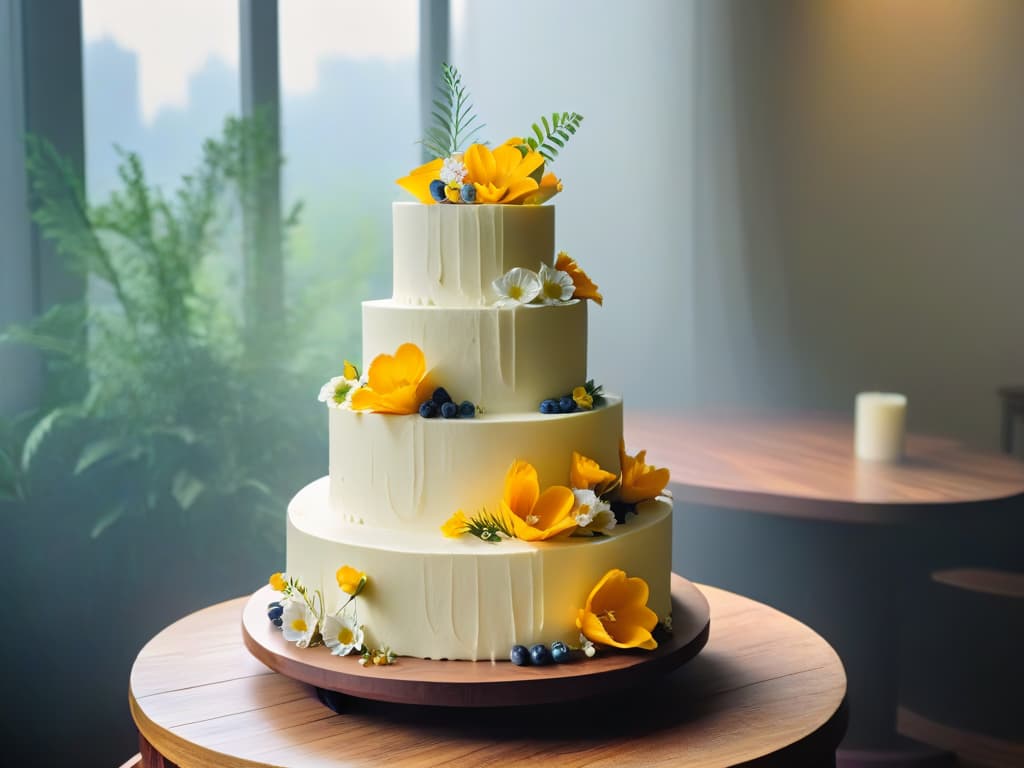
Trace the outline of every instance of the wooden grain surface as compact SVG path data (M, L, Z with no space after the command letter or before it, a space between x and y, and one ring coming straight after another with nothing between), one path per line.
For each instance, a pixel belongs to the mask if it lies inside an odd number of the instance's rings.
M854 458L852 418L847 421L834 416L801 414L771 415L750 413L694 414L638 413L630 411L625 422L626 441L631 453L646 447L651 463L670 468L675 498L691 503L799 517L857 523L884 523L913 522L949 516L1024 500L1024 463L1001 454L967 448L952 439L909 434L905 461L895 464L858 461Z
M267 620L266 605L279 597L268 585L251 595L242 613L243 641L247 650L271 669L311 685L364 698L396 703L463 707L532 705L566 702L610 692L627 685L656 680L692 659L707 643L710 607L700 590L687 580L673 573L671 585L673 633L661 639L656 650L602 654L584 663L521 667L503 663L441 662L406 657L402 663L383 667L361 666L354 656L335 657L324 649L312 652L289 643Z
M352 699L350 711L337 715L320 704L312 687L270 671L244 649L239 624L245 598L216 605L182 619L155 637L138 655L130 680L130 707L141 735L165 756L180 766L365 766L510 765L554 761L563 766L687 765L693 768L713 768L743 764L800 765L829 760L845 729L845 676L841 662L831 647L805 625L767 606L715 588L701 587L711 607L711 635L703 653L659 684L567 704L506 708L437 708L391 704Z

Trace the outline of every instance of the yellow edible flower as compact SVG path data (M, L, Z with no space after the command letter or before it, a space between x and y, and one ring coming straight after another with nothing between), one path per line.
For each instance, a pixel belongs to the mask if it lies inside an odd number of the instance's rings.
M539 183L538 190L524 198L523 203L529 205L541 205L555 195L561 192L563 188L562 183L551 171L542 177Z
M541 541L550 539L561 534L570 534L576 527L575 518L570 514L576 501L572 489L562 486L551 486L541 494L536 470L530 463L520 460L515 460L506 475L504 495L501 504L502 511L511 522L516 537L528 541Z
M358 371L355 365L348 360L344 360L343 373L344 378L353 381L358 380Z
M523 199L540 188L538 181L532 176L542 168L545 158L532 149L523 155L517 147L521 139L511 139L493 150L481 144L473 144L464 152L464 160L467 170L467 181L473 183L477 194L476 203L522 203Z
M589 299L603 306L603 297L598 287L579 266L575 260L568 256L566 252L558 252L555 269L568 273L575 287L573 298L584 299Z
M616 475L601 468L596 461L584 456L573 450L570 472L570 478L573 488L580 489L592 489L616 481Z
M436 203L430 192L430 183L439 178L443 162L443 158L437 158L411 171L408 176L399 179L395 182L412 194L422 203L430 205Z
M670 478L670 474L668 468L656 468L645 463L646 450L642 450L634 457L628 455L625 451L624 441L620 441L620 459L622 478L619 496L621 501L631 504L655 498L662 493Z
M468 522L463 512L459 510L440 527L442 532L446 537L453 538L457 538L468 531Z
M276 591L283 592L286 587L286 582L282 573L278 572L271 575L269 582L270 586Z
M649 587L643 579L636 577L628 577L621 569L614 569L607 572L590 592L584 608L579 609L576 621L577 627L586 638L594 642L619 648L639 648L652 651L658 645L651 633L657 623L657 615L646 605L649 595Z
M405 343L398 348L394 355L383 354L376 356L369 367L367 385L360 388L352 395L351 406L353 410L367 410L380 413L399 414L412 414L418 412L419 405L429 396L431 387L427 375L425 360L422 350L413 343Z
M584 386L576 386L572 392L572 397L578 408L585 410L589 410L593 408L593 397L589 394Z
M344 565L336 571L336 578L339 588L348 595L354 596L361 592L367 582L367 578L366 574L349 565Z

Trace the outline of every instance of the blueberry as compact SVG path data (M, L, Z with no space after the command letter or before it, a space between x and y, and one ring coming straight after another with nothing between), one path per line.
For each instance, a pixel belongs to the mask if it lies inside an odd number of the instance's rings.
M529 653L532 664L538 666L544 666L551 663L551 653L545 644L535 644L530 649Z
M283 607L280 603L275 601L270 603L268 606L268 618L273 622L280 620L283 613Z
M562 413L572 413L576 408L576 404L573 398L569 396L564 396L558 401L560 409Z
M283 618L277 618L271 620L272 624L278 629L282 628L283 624Z
M474 203L476 200L476 190L474 185L466 182L461 188L461 198L464 203Z
M526 647L522 645L515 645L511 648L510 655L510 661L517 666L524 666L530 664L530 653Z
M570 661L571 657L569 649L563 641L555 641L551 646L551 654L552 658L555 663L564 663Z
M459 416L465 418L474 418L476 414L476 406L470 401L467 400L462 402L459 408Z
M420 415L424 418L435 418L438 414L438 406L433 400L429 400L422 403L419 408Z
M446 201L446 192L445 194L446 184L439 179L436 179L431 182L429 187L430 193L434 200L441 202Z
M439 387L434 390L432 397L433 402L439 407L445 403L452 402L452 399L446 390L442 387Z
M453 402L449 401L443 403L440 408L441 415L446 419L456 418L458 411L458 406Z
M546 414L556 414L562 412L557 400L551 399L546 399L540 403L540 412Z

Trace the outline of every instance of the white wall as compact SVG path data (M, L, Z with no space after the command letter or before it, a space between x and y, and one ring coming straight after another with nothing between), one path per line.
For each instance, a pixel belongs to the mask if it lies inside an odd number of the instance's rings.
M590 372L611 391L624 392L632 404L663 401L668 393L692 391L691 342L693 196L691 99L692 41L691 6L669 0L631 4L607 2L577 3L528 0L511 5L491 0L453 1L452 62L462 70L492 144L523 133L544 113L575 111L584 116L584 124L551 169L564 181L565 189L557 198L556 248L568 251L603 289L605 307L590 307Z
M951 435L994 448L998 434L997 386L1024 381L1024 89L1024 4L1013 0L856 0L797 0L767 3L720 0L516 4L476 0L454 5L453 62L462 67L493 141L513 133L542 110L576 109L588 120L555 168L567 185L558 202L558 241L603 285L608 301L591 314L591 371L615 390L625 390L631 405L722 404L801 406L849 411L854 392L866 388L895 389L910 395L912 429Z

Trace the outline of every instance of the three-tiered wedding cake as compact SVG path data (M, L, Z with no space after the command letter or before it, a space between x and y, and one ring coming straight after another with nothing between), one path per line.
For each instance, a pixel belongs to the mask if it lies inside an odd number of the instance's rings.
M411 385L428 400L438 384L472 403L479 412L449 419L353 407L352 387L332 386L329 404L330 475L304 488L288 508L287 573L322 594L325 605L342 605L347 597L336 582L337 567L346 563L370 576L358 606L368 645L387 644L396 654L437 659L506 659L512 645L573 641L581 634L576 620L591 590L609 570L619 569L646 582L650 590L647 606L660 618L668 617L671 555L671 503L662 497L633 502L627 521L594 530L576 524L549 536L502 534L500 523L492 540L470 535L444 536L441 529L457 510L469 511L453 533L466 533L473 514L484 509L499 517L527 504L520 525L542 531L545 520L532 520L528 509L542 488L583 484L575 477L596 464L621 490L624 459L636 473L651 469L622 451L622 399L608 394L602 404L565 413L540 413L540 403L576 389L587 380L587 301L574 297L548 304L501 306L495 283L512 271L554 267L554 206L462 205L394 203L394 297L362 304L364 365L371 371L363 387L381 393L396 382L384 380L413 344L431 370ZM535 468L534 499L508 498L520 492L509 469L516 462ZM595 499L574 487L573 511L579 520L580 500Z
M287 640L303 646L325 643L335 655L360 654L362 663L389 664L401 655L435 659L510 659L516 664L560 662L596 652L596 647L655 649L655 626L669 623L672 503L663 495L669 471L646 465L644 451L630 456L623 443L622 401L587 378L587 301L603 304L603 296L576 261L554 250L555 209L545 204L563 185L547 168L584 119L576 113L555 113L532 126L533 136L511 138L493 149L482 142L460 149L478 129L460 73L446 64L424 147L436 157L397 182L420 201L393 206L393 296L363 303L363 376L351 362L320 391L329 409L329 475L300 490L288 507L286 573L270 577L283 599L268 606L268 615Z

